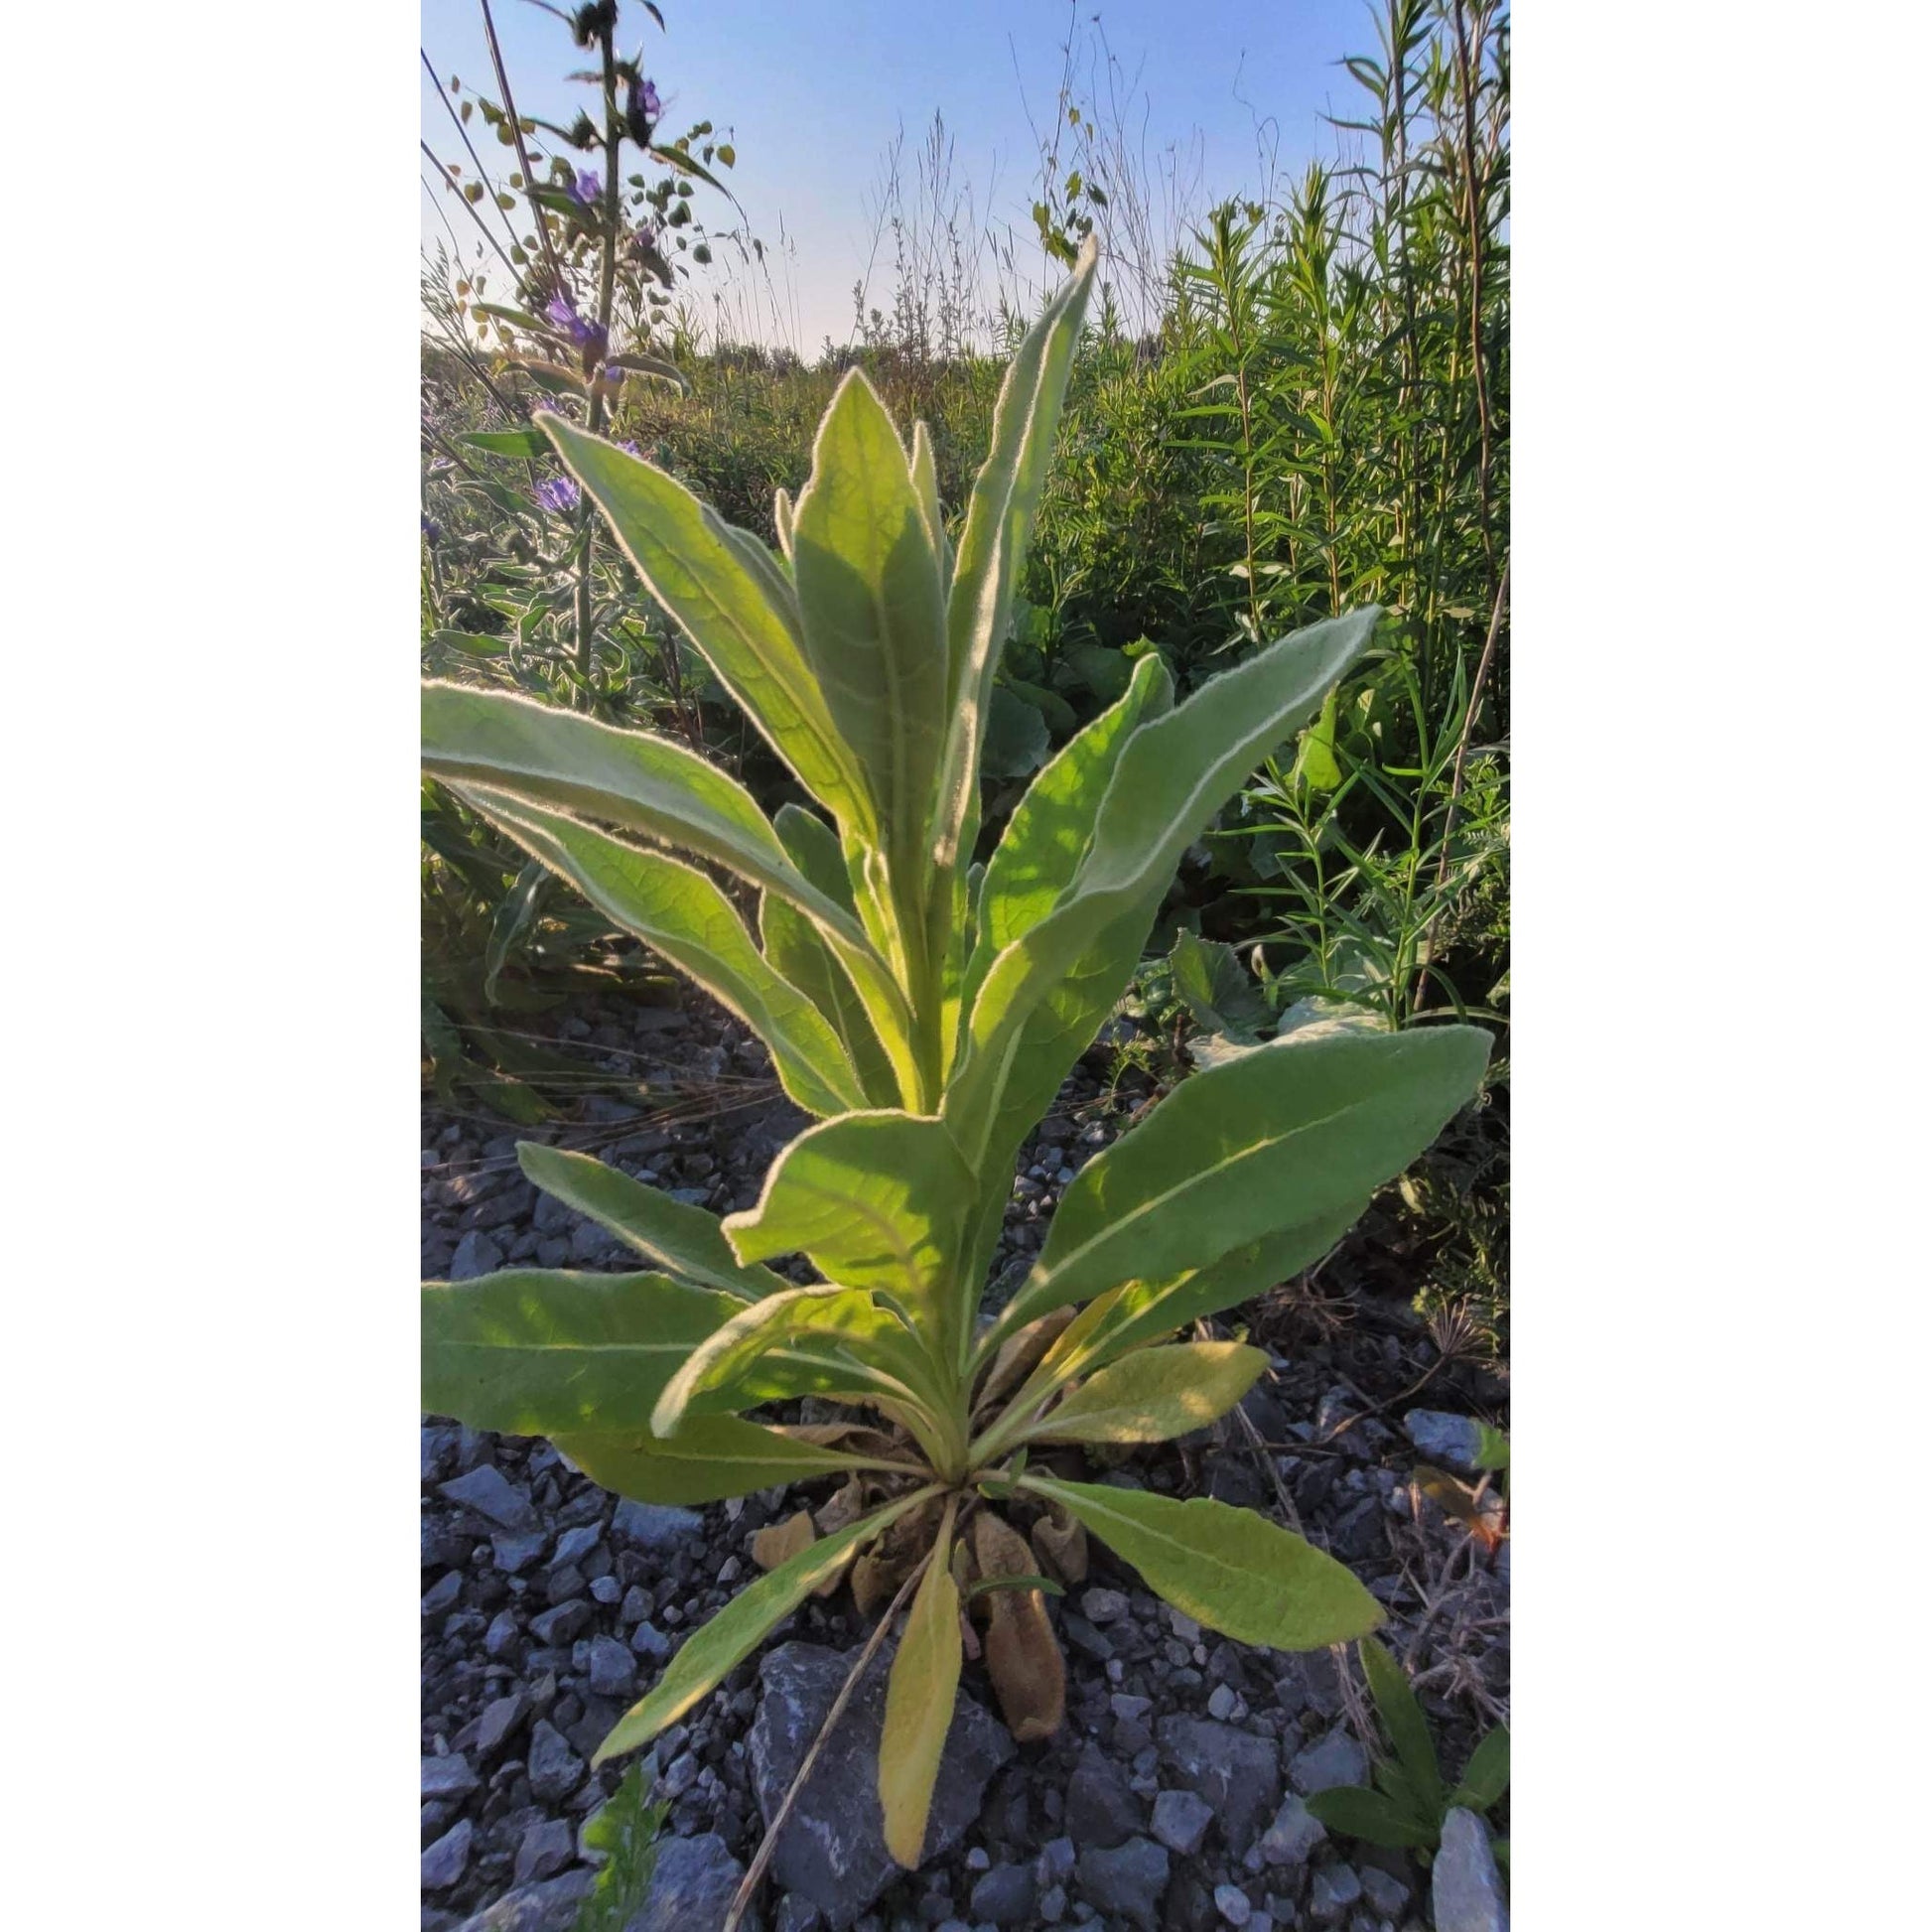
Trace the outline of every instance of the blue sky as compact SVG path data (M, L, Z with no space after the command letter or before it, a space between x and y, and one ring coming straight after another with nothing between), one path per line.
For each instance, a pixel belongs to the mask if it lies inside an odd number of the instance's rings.
M866 270L883 156L902 124L909 156L936 110L942 112L980 215L1028 227L1037 152L1026 110L1043 128L1052 114L1068 33L1077 23L1087 54L1095 53L1095 17L1117 64L1138 143L1153 164L1172 146L1177 175L1199 205L1233 192L1252 192L1261 179L1258 138L1272 141L1277 166L1291 173L1334 150L1323 112L1352 113L1355 87L1337 65L1343 54L1375 50L1374 29L1365 0L1129 0L1071 8L1057 0L661 0L668 32L660 33L634 0L621 10L626 47L642 42L674 132L705 116L734 131L738 162L731 181L760 238L790 243L760 324L737 332L789 338L804 352L851 333L853 284ZM523 0L491 0L519 109L566 124L594 94L561 78L583 61L562 24ZM477 0L422 0L422 42L441 75L487 86L489 65ZM424 132L439 154L455 146L454 131L422 75ZM424 194L424 239L447 233ZM1036 245L1024 246L1028 273L1041 273ZM891 291L878 276L871 292L883 302ZM459 234L471 224L451 207Z

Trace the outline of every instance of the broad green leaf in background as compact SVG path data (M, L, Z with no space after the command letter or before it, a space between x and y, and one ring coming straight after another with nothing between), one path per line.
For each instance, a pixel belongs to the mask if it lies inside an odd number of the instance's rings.
M1020 1485L1063 1506L1092 1533L1137 1569L1152 1589L1204 1626L1244 1642L1288 1650L1311 1649L1359 1638L1383 1622L1382 1608L1344 1565L1251 1511L1201 1497L1183 1501L1147 1492L1052 1479L1030 1470Z
M1182 931L1177 938L1170 956L1174 991L1199 1029L1244 1043L1254 1043L1262 1031L1273 1026L1275 1016L1264 995L1231 946Z
M879 1788L887 1847L900 1866L916 1868L922 1856L930 1804L944 1743L953 1716L962 1659L959 1591L951 1572L951 1514L948 1510L914 1598L890 1676L881 1744Z
M895 1464L798 1440L776 1429L727 1415L686 1420L675 1437L660 1439L641 1432L558 1435L553 1441L594 1482L618 1494L652 1503L689 1504L727 1498L821 1475L916 1465Z
M972 1175L942 1121L897 1112L858 1112L809 1130L784 1149L768 1173L758 1203L723 1220L723 1230L741 1258L751 1262L802 1251L828 1280L886 1295L919 1327L939 1361L956 1362L962 1358L974 1294L953 1275L976 1194Z
M452 1416L476 1428L522 1435L646 1429L659 1393L697 1345L746 1308L738 1297L652 1273L602 1274L516 1269L458 1283L426 1283L421 1292L423 1413Z
M586 1154L523 1141L516 1152L522 1172L538 1188L593 1220L672 1275L754 1301L794 1286L761 1266L741 1264L723 1234L719 1218L700 1207L678 1200Z
M1038 769L1047 759L1051 743L1046 721L1039 710L1003 684L997 684L991 693L980 767L985 777L1005 779L1021 778Z
M700 1701L786 1615L816 1587L839 1571L856 1551L936 1491L925 1486L859 1520L838 1534L817 1539L807 1549L751 1585L685 1641L649 1694L621 1718L592 1757L594 1766L642 1745Z
M897 1315L860 1289L820 1286L792 1289L737 1311L684 1359L661 1385L649 1425L652 1434L668 1438L678 1431L686 1417L736 1412L761 1403L810 1394L904 1401L913 1396L924 1365L915 1343Z
M1442 1814L1445 1794L1436 1750L1427 1720L1405 1673L1384 1646L1372 1637L1363 1637L1358 1647L1364 1674L1382 1725L1421 1808L1432 1817Z
M539 430L513 430L505 431L469 433L458 437L457 442L489 454L530 459L548 459L551 453L549 444Z
M1086 1300L1122 1283L1203 1267L1238 1245L1331 1215L1407 1168L1475 1091L1489 1052L1489 1035L1475 1028L1445 1026L1395 1035L1347 1033L1278 1041L1183 1081L1145 1121L1090 1162L1065 1191L1034 1273L1001 1318L1004 1332L1058 1307Z
M1081 1384L1044 1421L1027 1433L1037 1440L1081 1442L1144 1443L1168 1441L1212 1423L1234 1407L1267 1367L1267 1357L1261 1350L1232 1342L1198 1342L1142 1349L1098 1371Z
M600 506L651 594L683 627L722 683L804 785L842 822L869 835L876 830L863 771L835 727L805 657L796 612L773 600L767 584L749 571L744 554L731 541L731 526L667 474L547 411L536 418L579 481Z
M926 848L935 774L947 719L943 590L920 496L893 422L862 370L846 373L816 434L811 476L798 500L792 524L793 563L806 651L834 722L866 774L897 896L923 914Z
M632 846L571 818L477 785L456 787L467 802L573 885L620 926L639 937L751 1027L767 1045L784 1090L803 1108L820 1116L840 1115L865 1103L859 1080L836 1034L808 997L778 975L753 941L736 909L707 876L678 859Z

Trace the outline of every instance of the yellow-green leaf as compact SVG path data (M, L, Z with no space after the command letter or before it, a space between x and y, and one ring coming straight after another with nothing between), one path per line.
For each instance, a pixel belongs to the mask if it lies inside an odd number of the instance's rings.
M652 1503L689 1504L733 1497L820 1475L885 1467L884 1462L801 1442L778 1431L730 1415L689 1420L674 1438L660 1439L643 1432L565 1434L552 1438L558 1448L598 1484L618 1494Z
M1150 1587L1201 1624L1241 1641L1287 1650L1313 1649L1359 1638L1381 1624L1384 1613L1374 1597L1339 1562L1254 1512L1205 1498L1179 1500L1142 1491L1058 1480L1028 1471L1021 1486L1062 1505L1097 1537L1137 1569Z
M1268 1365L1262 1350L1232 1342L1197 1342L1141 1349L1091 1375L1030 1435L1042 1440L1123 1443L1168 1441L1210 1424L1234 1407Z
M678 1200L586 1154L525 1141L516 1147L521 1171L538 1188L598 1223L672 1275L755 1301L793 1286L762 1266L740 1264L726 1239L718 1218L702 1208Z
M888 1849L898 1863L910 1869L920 1863L934 1783L953 1713L962 1660L959 1593L951 1573L951 1519L949 1511L914 1598L890 1676L880 1754L879 1790Z
M756 1582L686 1640L649 1694L623 1716L594 1754L594 1765L643 1745L707 1695L768 1632L826 1578L836 1574L855 1552L935 1491L920 1488L857 1522L838 1535L821 1538L802 1553Z
M647 1428L659 1393L701 1342L747 1307L740 1297L649 1273L612 1275L511 1269L462 1283L426 1283L422 1290L422 1403L425 1413L453 1416L476 1428L526 1435Z

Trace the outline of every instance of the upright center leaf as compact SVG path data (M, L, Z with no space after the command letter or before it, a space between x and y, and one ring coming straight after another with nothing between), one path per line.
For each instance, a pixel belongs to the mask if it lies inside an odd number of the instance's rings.
M798 502L792 530L794 567L806 652L837 728L859 758L874 798L902 934L910 945L926 897L926 849L947 713L947 655L941 567L904 449L882 402L856 368L843 380L817 435L812 476Z

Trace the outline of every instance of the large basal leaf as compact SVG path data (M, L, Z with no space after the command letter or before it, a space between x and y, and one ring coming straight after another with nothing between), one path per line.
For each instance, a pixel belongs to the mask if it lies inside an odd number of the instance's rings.
M797 1288L738 1311L686 1357L662 1384L649 1423L650 1432L666 1439L678 1431L686 1417L737 1412L760 1403L812 1394L866 1401L881 1396L899 1403L916 1397L924 1365L913 1338L897 1316L863 1290L841 1287Z
M1384 1611L1368 1591L1340 1563L1253 1512L1201 1497L1182 1501L1153 1493L1051 1479L1030 1471L1021 1485L1065 1507L1086 1529L1136 1568L1151 1588L1197 1621L1237 1640L1287 1650L1312 1649L1359 1638L1381 1623Z
M921 1862L931 1799L945 1740L952 1720L962 1661L959 1593L951 1572L951 1515L949 1510L918 1587L890 1675L880 1752L879 1789L887 1848L897 1863L910 1870Z
M1142 1349L1091 1375L1030 1435L1043 1441L1146 1443L1169 1441L1210 1424L1233 1409L1268 1365L1262 1350L1231 1342L1197 1342Z
M942 1122L897 1112L854 1113L807 1131L784 1150L769 1172L758 1203L721 1223L736 1252L748 1262L803 1251L825 1278L888 1296L926 1335L936 1360L956 1364L963 1359L970 1296L956 1274L969 1216L977 1203L973 1176Z
M834 1535L820 1538L797 1556L754 1583L686 1640L649 1694L624 1715L593 1755L594 1766L644 1744L708 1694L772 1628L826 1579L836 1575L854 1553L934 1492L930 1487L916 1490Z
M822 1117L846 1113L866 1102L858 1077L835 1031L807 996L779 975L755 944L734 906L704 873L662 853L643 850L572 819L481 786L458 786L466 801L577 889L620 926L640 938L752 1028L766 1044L786 1094L808 1111Z
M943 591L923 505L892 419L860 369L845 375L817 431L811 477L798 499L792 525L792 557L806 650L831 717L866 774L897 892L923 913L923 865L947 704Z
M1037 1265L1002 1319L1009 1330L1056 1307L1087 1299L1130 1279L1158 1278L1205 1266L1239 1245L1336 1214L1406 1169L1476 1090L1489 1052L1489 1036L1476 1028L1444 1026L1393 1035L1346 1032L1318 1036L1293 1035L1184 1080L1137 1127L1088 1164L1064 1193Z
M1134 730L1120 754L1077 876L1046 917L1014 939L995 959L973 1003L968 1028L969 1049L947 1092L946 1112L977 1133L969 1152L978 1163L986 1161L1006 1086L1018 1074L1024 1077L1034 1049L1028 1023L1075 969L1099 978L1111 1001L1124 989L1163 893L1181 855L1248 771L1300 722L1365 646L1379 613L1373 607L1307 627L1203 685L1173 711ZM1108 944L1097 959L1094 950L1105 934Z
M516 1147L521 1171L538 1188L593 1220L673 1275L750 1300L784 1291L793 1285L761 1266L741 1264L726 1239L717 1216L635 1179L587 1154L524 1141Z
M870 835L875 830L861 767L853 751L838 734L806 659L794 597L780 575L781 592L734 538L744 538L666 473L545 411L535 419L607 517L650 593L684 628L722 683L810 792L842 821Z
M969 859L978 822L978 760L1000 650L1006 639L1014 592L1045 477L1097 260L1097 242L1084 245L1073 275L1049 303L1009 365L996 406L991 446L971 493L954 568L946 613L946 733L934 846L935 863L944 872Z
M740 1297L649 1273L614 1275L511 1269L461 1283L426 1283L422 1290L422 1404L424 1413L453 1416L473 1427L512 1434L552 1436L579 1431L646 1430L661 1390L698 1345L746 1308Z
M733 1497L821 1475L880 1469L894 1464L801 1441L779 1430L728 1415L687 1420L675 1438L661 1439L639 1432L559 1435L556 1446L598 1484L616 1493L650 1503L691 1504Z

